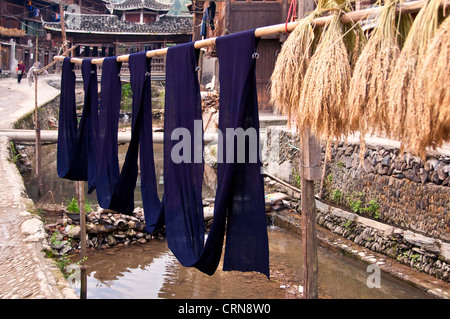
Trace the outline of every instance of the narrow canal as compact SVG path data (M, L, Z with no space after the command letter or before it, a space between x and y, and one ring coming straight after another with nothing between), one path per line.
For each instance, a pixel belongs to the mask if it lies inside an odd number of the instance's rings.
M87 299L132 299L139 298L192 299L237 298L250 299L284 299L294 297L277 281L276 276L270 280L258 273L226 272L221 270L221 265L213 276L206 275L195 269L182 267L167 247L165 240L154 240L144 245L123 247L90 253L86 261L87 271ZM380 288L368 288L367 284L368 272L365 264L319 247L319 294L321 298L346 299L418 299L431 298L426 293L387 274L381 273ZM271 266L272 272L282 273L298 284L301 280L301 245L300 238L277 227L268 227Z
M296 297L291 291L297 290L302 278L301 241L298 236L274 226L268 226L270 257L271 279L267 279L264 275L255 273L223 272L220 264L216 273L212 276L206 275L193 268L183 267L177 260L168 248L166 240L156 239L152 240L143 245L133 245L110 248L98 251L90 251L85 262L87 269L87 298L91 299L161 298L175 298L179 299L192 298L251 298L282 299ZM381 273L381 288L368 288L367 281L369 274L366 264L319 247L319 294L321 298L345 298L360 299L367 298L387 299L431 298L425 292L387 274ZM37 203L67 204L75 195L75 182L57 178L56 165L56 145L44 146L43 174L42 178L44 190L38 195L37 181L29 174L24 176L25 185L29 196ZM154 144L158 189L161 196L163 192L163 144ZM204 197L214 197L215 181L209 176L205 176ZM136 206L142 206L139 180L135 192ZM120 145L119 150L120 163L124 160L128 145ZM96 192L85 197L90 203L96 204ZM75 255L73 262L79 261Z

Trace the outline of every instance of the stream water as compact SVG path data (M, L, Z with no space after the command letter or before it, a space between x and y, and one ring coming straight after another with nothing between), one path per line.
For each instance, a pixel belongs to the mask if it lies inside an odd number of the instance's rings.
M125 246L89 253L85 264L87 268L87 299L144 299L148 298L181 299L283 299L293 297L280 287L280 283L275 279L268 280L264 275L252 272L244 273L235 271L225 272L221 270L221 264L214 276L208 276L193 268L183 267L169 250L164 240L153 240L145 245ZM367 283L368 273L366 264L326 250L319 247L319 294L321 298L346 299L399 299L430 298L426 293L386 274L381 273L380 288L368 288ZM285 275L298 284L301 280L301 245L300 238L276 227L269 227L270 261L272 270Z
M153 298L177 299L194 298L243 298L276 299L292 298L292 294L281 288L282 283L277 279L277 273L287 278L293 283L300 284L302 276L301 245L300 238L277 227L269 226L270 265L273 275L270 281L263 274L234 272L223 272L220 267L213 276L208 276L193 268L187 268L182 266L167 247L166 241L157 239L150 241L144 245L134 245L111 248L89 253L85 264L87 268L87 298L94 299L100 298L104 299ZM366 282L369 275L366 264L324 249L319 246L319 295L323 298L367 298L388 299L430 298L426 293L387 274L381 273L381 288L368 288ZM43 174L42 179L44 188L39 195L37 191L37 181L31 176L23 176L28 194L35 202L65 203L75 196L75 182L57 178L56 167L56 145L44 146ZM154 150L158 189L161 197L163 192L162 175L163 169L162 144L154 144ZM205 176L204 197L214 197L215 187L214 172L208 171ZM135 201L137 206L142 206L139 180L135 192ZM123 162L128 145L120 145L120 162ZM96 203L96 192L85 197L92 203Z

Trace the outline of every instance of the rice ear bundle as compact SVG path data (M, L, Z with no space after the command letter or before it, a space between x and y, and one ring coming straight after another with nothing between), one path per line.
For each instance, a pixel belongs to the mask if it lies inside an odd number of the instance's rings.
M347 49L343 40L342 25L339 14L335 14L330 23L325 27L319 44L310 62L304 78L300 96L297 123L297 130L302 131L308 127L318 138L329 140L333 137L338 137L349 134L348 116L348 112L346 107L347 97L351 75L351 71Z
M429 113L424 110L424 97L420 82L415 80L420 76L420 70L419 61L424 59L428 44L435 32L438 23L440 0L429 0L419 12L413 23L388 84L389 114L389 133L391 137L402 140L406 148L413 151L418 149L418 134L421 127L421 123L429 121Z
M424 96L424 109L427 114L427 121L423 121L421 126L417 133L418 140L412 143L418 153L422 155L426 147L437 147L442 146L443 142L450 140L450 17L447 17L437 31L428 47L427 53L422 65L422 73L419 81L423 88Z
M298 25L288 37L284 43L278 56L270 81L271 104L274 104L281 113L289 117L289 122L296 112L296 105L298 105L299 93L302 81L312 54L315 37L313 29L312 21L319 15L319 11L314 11L304 19L300 20Z
M365 133L369 133L389 131L389 112L387 96L388 88L388 81L394 69L395 64L400 54L400 48L399 41L406 36L400 32L407 32L410 26L411 20L409 15L405 16L400 15L397 19L396 7L400 0L391 0L385 2L378 19L377 24L364 49L355 65L350 83L348 99L349 117L350 128L354 131L360 131L360 162L364 164L365 142Z
M360 130L362 137L368 130L379 132L388 130L387 101L388 81L392 72L393 72L395 63L400 54L400 47L397 41L396 5L401 1L398 0L386 1L378 20L377 26L369 39L354 68L349 90L348 105L350 116L350 126L352 130Z

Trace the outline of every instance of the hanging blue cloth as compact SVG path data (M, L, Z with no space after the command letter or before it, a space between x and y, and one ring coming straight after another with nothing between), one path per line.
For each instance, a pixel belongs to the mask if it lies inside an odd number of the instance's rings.
M90 59L83 60L82 67L82 74L84 86L84 105L79 125L76 114L75 91L75 80L76 78L70 58L65 58L63 62L60 103L57 155L57 171L59 177L77 181L88 181L88 193L90 193L95 189L96 169L96 147L95 142L98 125L98 107L97 74L96 65L91 63Z
M209 15L209 11L210 10L206 9L202 18L201 28L200 33L201 36L206 37L206 29L210 19Z
M208 8L204 11L204 16L203 14L201 26L200 35L206 37L206 33L207 27L210 27L212 31L215 29L214 22L215 13L216 9L216 5L214 1L210 1L209 4Z
M257 44L257 40L254 35L254 29L225 36L217 37L216 42L220 72L219 76L220 86L219 129L222 133L219 137L219 148L218 157L223 162L218 162L217 173L217 190L215 200L214 220L206 244L205 249L207 258L198 261L197 267L207 273L212 273L215 265L219 262L222 246L220 240L226 228L226 238L223 270L258 271L269 277L269 256L267 226L265 211L264 186L260 159L258 103L257 98L255 69L256 61L255 56ZM246 138L245 143L246 156L244 161L240 163L236 146L238 141L235 137L226 135L227 129L239 129L256 131L256 145L251 145L250 140ZM250 154L252 149L259 154ZM229 149L229 145L234 145L234 149ZM256 160L251 159L256 155Z
M131 140L126 155L125 160L114 190L110 203L109 208L124 214L132 214L134 207L134 192L136 185L138 174L138 170L140 167L141 183L141 191L146 224L146 231L152 233L159 228L163 222L160 218L161 201L158 196L154 161L153 146L152 118L151 97L151 59L146 57L146 51L129 55L130 80L131 88L133 93L132 112L132 125ZM138 156L140 166L138 166Z
M269 276L269 252L264 200L264 188L259 155L255 162L250 161L250 153L242 163L237 163L237 155L234 149L227 151L219 148L218 158L232 160L218 163L218 183L215 201L213 222L205 244L203 210L201 193L203 177L203 160L198 161L198 148L202 153L203 143L198 143L198 134L202 134L202 125L195 125L201 118L201 103L198 80L196 71L198 54L192 43L170 47L167 56L164 137L164 205L168 246L180 262L185 266L193 266L210 275L215 273L221 257L223 243L226 229L226 240L223 270L257 271ZM217 38L216 43L219 55L220 73L220 87L219 128L224 134L227 128L248 130L256 130L256 152L259 152L259 126L255 71L255 61L252 57L256 50L256 41L253 30ZM219 135L219 145L227 145L228 137ZM253 149L247 139L245 143L245 150ZM186 147L179 147L180 143Z
M116 57L105 57L102 68L101 91L99 109L99 117L97 141L97 148L98 152L101 156L97 156L96 187L97 199L100 207L105 208L109 207L114 189L120 174L118 155L118 126L120 110L121 94L121 81L120 76L121 62L117 62Z
M169 247L182 265L190 267L199 259L203 250L204 240L204 223L202 199L202 190L204 165L202 160L203 142L203 135L201 101L198 78L197 65L199 51L194 48L193 42L185 44L180 44L168 49L166 61L166 83L164 129L164 204L166 228L166 236Z

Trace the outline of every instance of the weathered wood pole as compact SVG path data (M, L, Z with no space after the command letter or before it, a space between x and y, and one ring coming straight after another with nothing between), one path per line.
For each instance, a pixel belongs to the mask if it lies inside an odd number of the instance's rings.
M62 0L59 0L60 19L61 30L62 34L62 50L63 52L67 50L66 47L67 46L66 39L65 25L64 14L64 9L62 4Z
M301 204L302 226L302 249L304 298L309 299L318 299L318 268L317 245L316 214L316 209L314 191L315 180L321 179L321 172L319 164L321 160L320 144L318 140L311 134L309 130L305 130L302 134L301 139L301 153L300 157L301 161Z
M81 250L80 259L81 259L80 272L81 285L80 290L80 299L86 299L87 291L87 285L86 270L83 264L86 254L87 243L86 236L87 235L86 230L86 218L85 205L84 182L82 181L77 181L76 183L77 189L79 206L80 216L80 246Z
M318 299L318 268L317 245L316 210L314 191L314 181L321 179L320 163L321 159L320 144L317 138L313 135L309 129L307 129L301 133L301 153L300 157L301 187L301 203L302 225L302 244L303 278L304 298L309 299ZM299 19L303 18L308 12L314 9L314 0L300 0L298 6Z
M29 74L29 76L35 76L35 138L36 166L36 170L35 174L38 180L38 193L40 196L42 189L42 185L41 162L41 141L40 128L40 124L38 116L38 73L36 72L33 74ZM38 34L36 34L36 44L35 42L36 47L35 54L36 54L35 61L35 65L37 69L38 62Z

